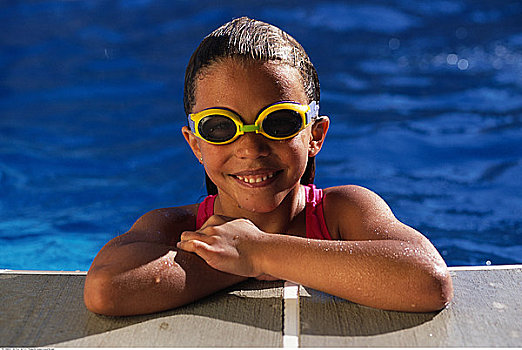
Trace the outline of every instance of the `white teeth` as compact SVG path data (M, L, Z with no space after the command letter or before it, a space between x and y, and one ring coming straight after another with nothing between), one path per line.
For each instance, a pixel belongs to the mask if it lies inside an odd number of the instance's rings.
M259 183L265 181L270 178L274 177L274 173L270 173L270 174L260 177L246 177L237 175L236 177L241 181L243 181L246 183L254 184L255 183Z

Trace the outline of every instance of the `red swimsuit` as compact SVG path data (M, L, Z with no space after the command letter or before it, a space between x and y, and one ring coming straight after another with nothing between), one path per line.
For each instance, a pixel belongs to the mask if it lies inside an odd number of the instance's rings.
M325 221L323 210L323 193L322 189L318 189L312 184L310 185L303 186L306 192L305 196L306 200L305 214L306 216L306 237L312 239L332 240L331 236L328 231ZM196 221L196 229L199 229L208 219L214 212L214 202L216 195L210 195L205 198L199 206Z

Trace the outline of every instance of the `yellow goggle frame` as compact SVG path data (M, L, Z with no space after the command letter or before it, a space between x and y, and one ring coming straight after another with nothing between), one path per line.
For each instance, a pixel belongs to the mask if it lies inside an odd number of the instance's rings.
M192 132L198 137L209 143L219 145L231 143L246 132L252 132L259 133L268 138L274 140L282 140L289 139L295 136L315 119L319 114L319 107L318 102L314 101L308 105L303 105L295 102L287 101L283 101L272 104L264 108L259 112L254 124L245 125L239 115L230 109L220 108L209 108L193 114L189 114L188 119L189 126ZM298 113L301 118L301 127L294 133L280 137L269 134L263 127L263 121L272 113L281 110L290 110ZM204 137L200 132L200 123L204 118L211 116L220 116L225 117L233 121L236 127L235 134L229 139L221 141L212 141Z

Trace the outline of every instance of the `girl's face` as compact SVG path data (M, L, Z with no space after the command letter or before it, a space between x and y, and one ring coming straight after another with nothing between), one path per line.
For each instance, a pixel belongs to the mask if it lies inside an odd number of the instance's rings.
M223 145L213 145L198 138L184 126L183 133L194 153L203 163L207 173L218 189L219 201L224 208L238 207L253 212L270 212L277 208L290 192L296 189L305 170L308 156L313 156L315 148L310 146L313 140L310 125L293 138L279 141L269 139L260 134L248 132L229 144ZM245 124L253 124L260 110L270 104L281 101L294 101L304 105L309 103L299 74L295 68L271 63L243 62L232 59L226 59L207 68L200 76L196 83L194 113L213 107L224 107L232 110L241 116Z

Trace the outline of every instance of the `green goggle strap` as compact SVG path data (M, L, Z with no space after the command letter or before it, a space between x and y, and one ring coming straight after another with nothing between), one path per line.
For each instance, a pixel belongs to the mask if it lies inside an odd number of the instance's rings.
M258 126L254 124L250 125L245 125L241 126L240 131L245 132L258 132L260 130L259 126Z

